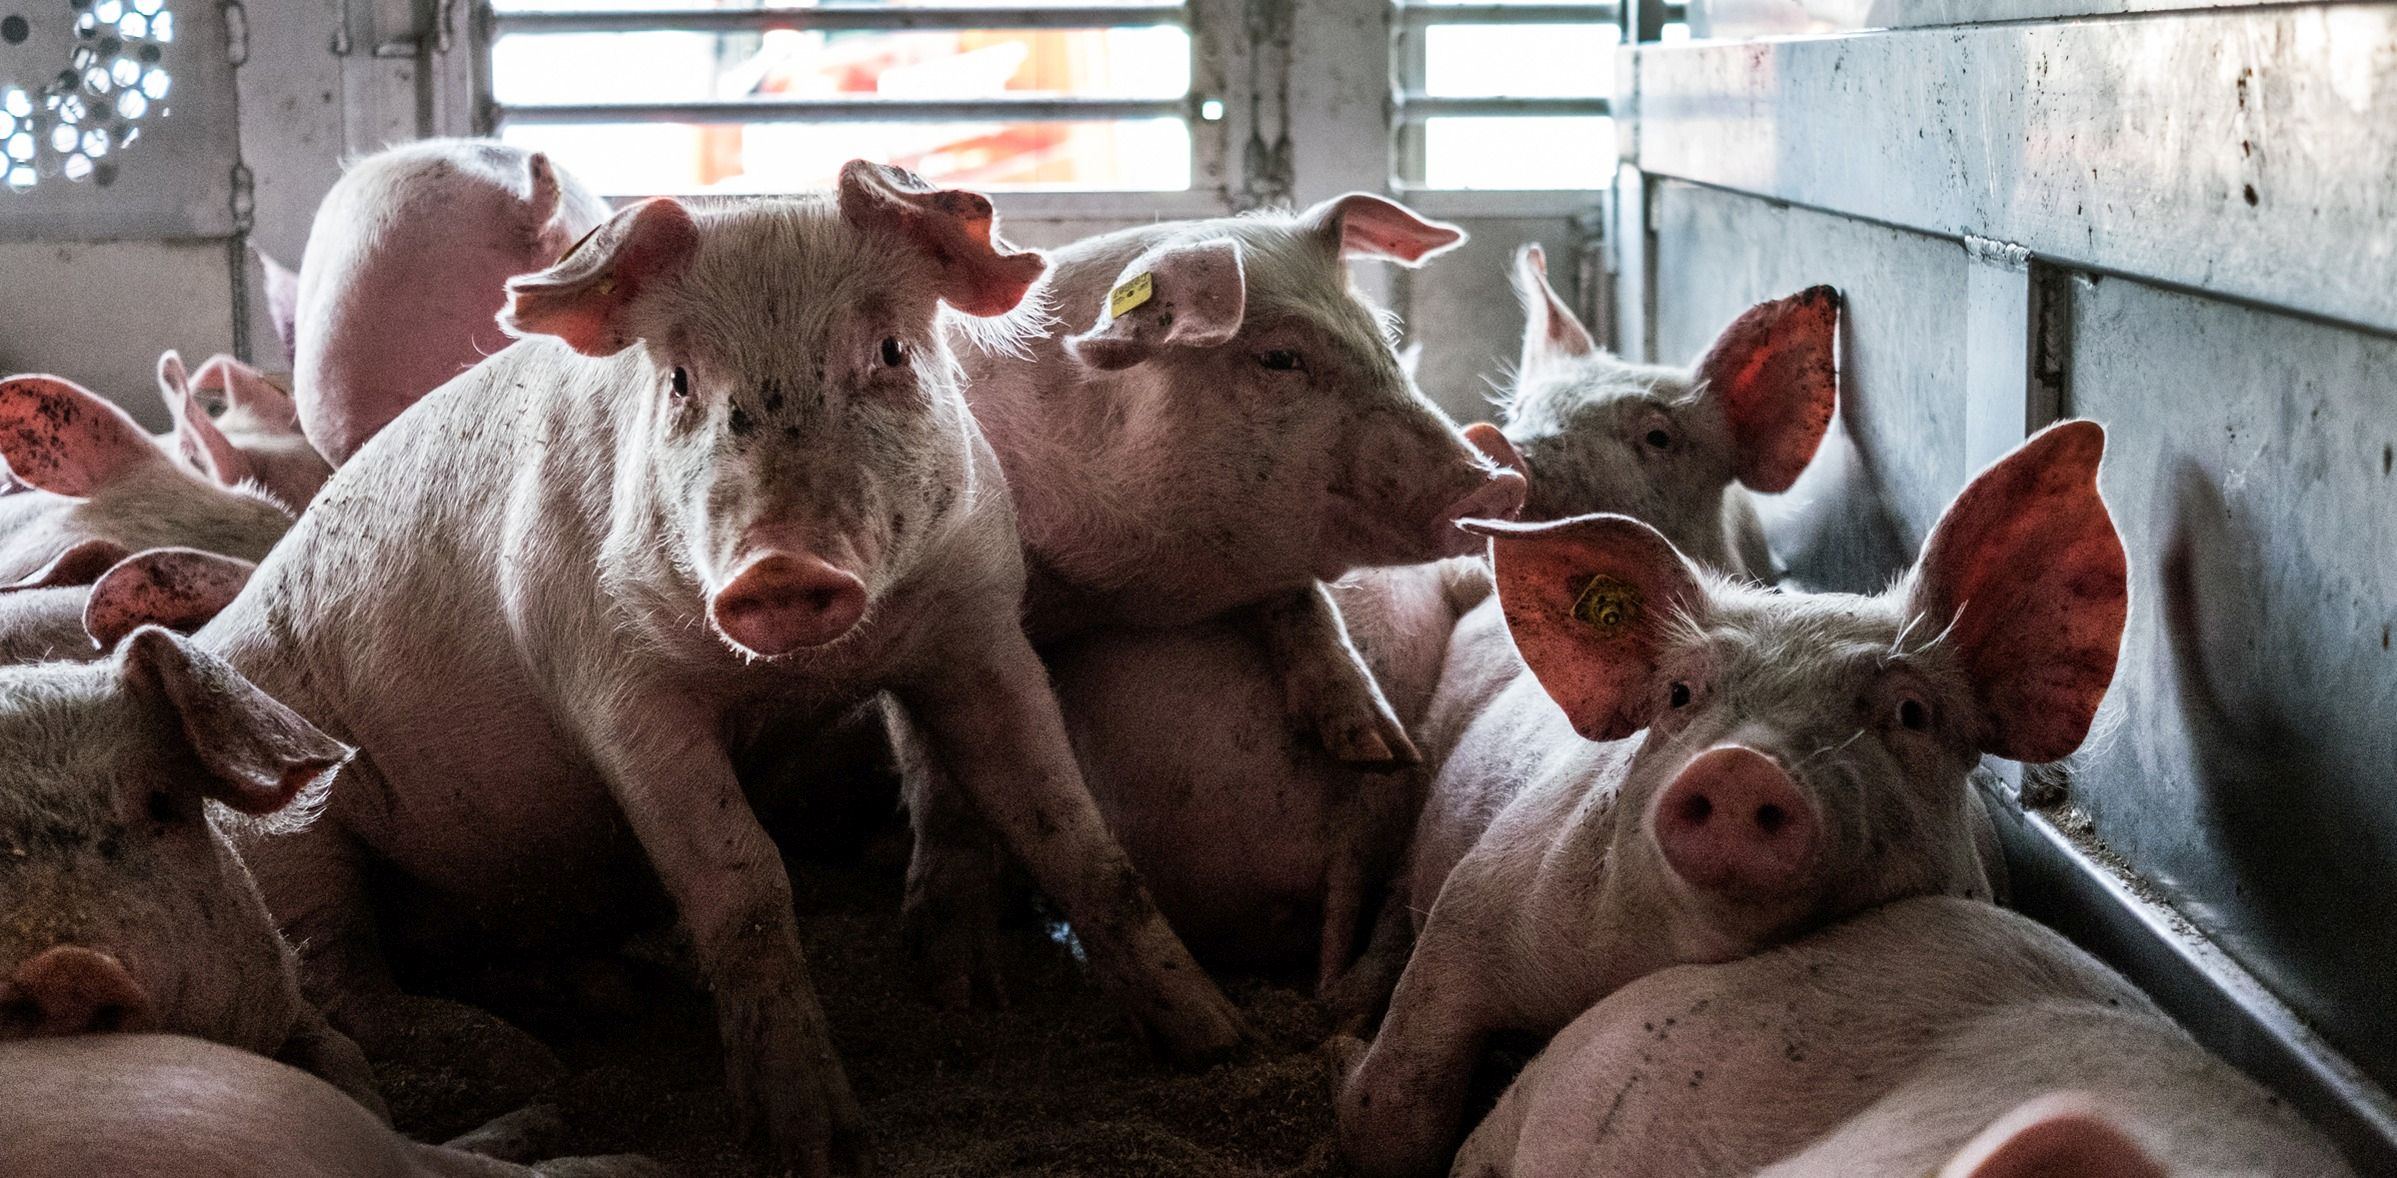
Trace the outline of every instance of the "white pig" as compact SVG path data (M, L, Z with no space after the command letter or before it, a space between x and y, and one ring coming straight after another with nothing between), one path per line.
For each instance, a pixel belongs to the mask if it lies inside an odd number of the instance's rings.
M488 140L430 139L393 147L355 162L328 192L314 219L293 292L291 331L297 416L309 441L336 467L407 406L510 342L496 322L510 279L546 268L608 216L608 207L544 154Z
M0 843L0 1040L101 1031L156 1029L194 1035L267 1055L318 1073L379 1113L382 1107L360 1051L302 999L290 957L211 805L258 819L284 812L300 821L321 800L320 784L350 751L254 687L224 663L166 630L136 630L105 665L54 663L0 669Z
M161 397L177 425L167 445L186 466L228 487L253 482L292 510L303 509L330 474L331 467L302 433L290 394L263 372L228 355L211 356L196 373L187 373L179 354L170 351L161 356L158 376ZM222 415L210 416L202 394L219 393L227 405Z
M1458 1155L1452 1172L1460 1178L1669 1174L1682 1178L1873 1178L2028 1178L2063 1174L2153 1178L2351 1175L2334 1150L2278 1099L2196 1044L2131 984L2054 932L1985 902L1921 896L1872 910L1785 946L1729 963L1680 965L1648 976L1607 997L1573 1022L1523 1072Z
M2077 748L2111 679L2128 603L2125 553L2095 484L2105 434L2094 422L2066 422L2042 432L1974 479L1937 523L1912 574L1883 595L1778 594L1700 572L1653 529L1620 515L1523 525L1488 524L1500 597L1460 625L1457 642L1503 620L1525 666L1469 724L1433 789L1412 852L1412 896L1434 898L1378 1036L1339 1094L1342 1150L1367 1175L1423 1174L1442 1167L1457 1136L1465 1088L1486 1037L1498 1030L1550 1035L1608 992L1671 963L1729 960L1871 905L1920 892L1991 896L1997 861L1985 811L1965 780L1981 754L2048 762Z
M1239 1040L1239 1019L1159 917L1081 786L1045 677L1019 623L1023 571L1005 484L957 386L938 304L989 317L1012 309L1044 265L998 240L989 201L858 160L844 168L837 195L688 205L657 199L622 212L554 268L513 282L505 322L521 339L393 421L336 473L291 535L200 639L364 751L314 826L252 848L269 904L302 951L304 976L372 1052L405 1010L380 951L435 916L478 936L521 937L610 915L662 882L714 993L735 1106L791 1166L818 1175L858 1149L856 1108L808 979L781 860L744 798L727 750L763 723L821 722L888 691L934 764L946 768L1070 917L1100 977L1177 1056L1216 1054Z
M126 556L94 578L83 579L72 561L47 571L52 579L0 586L0 664L46 661L91 661L110 653L122 638L143 624L157 624L187 634L211 618L236 595L254 567L250 562L185 548L163 548ZM102 549L88 544L76 550L78 560Z

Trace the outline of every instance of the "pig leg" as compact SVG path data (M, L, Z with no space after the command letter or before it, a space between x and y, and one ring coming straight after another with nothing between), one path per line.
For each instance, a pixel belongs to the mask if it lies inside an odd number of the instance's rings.
M1375 1178L1434 1172L1454 1144L1469 1082L1488 1033L1506 1023L1485 1005L1493 995L1478 948L1461 938L1426 937L1401 977L1387 1018L1359 1065L1342 1087L1337 1100L1338 1129L1343 1152L1362 1174Z
M1421 758L1352 641L1326 586L1318 582L1306 589L1273 598L1254 607L1259 634L1282 685L1285 711L1296 728L1312 733L1338 760L1363 766L1386 767L1418 764Z
M1336 1026L1349 1033L1362 1033L1381 1013L1407 963L1415 941L1414 915L1408 904L1404 883L1392 883L1385 892L1369 942L1359 958L1317 992L1328 1005Z
M1077 769L1046 672L1021 632L1011 628L966 666L947 666L894 692L929 755L924 761L954 778L1043 888L1065 911L1102 982L1179 1061L1197 1061L1219 1056L1235 1047L1245 1035L1238 1015L1168 926L1098 812Z
M301 1020L274 1059L320 1077L359 1103L381 1120L389 1122L389 1109L381 1096L365 1053L355 1041L334 1028L314 1006L303 1001Z
M915 842L906 877L903 922L907 944L933 1001L950 1008L965 1008L979 991L1001 1006L1006 996L995 966L994 943L1000 916L1001 864L989 823L939 765L902 710L893 707L886 717L906 785L907 807Z
M657 701L674 698L670 691L631 692L620 688L603 696L626 705L624 711L593 718L584 728L612 791L688 929L702 972L714 993L731 1097L749 1133L763 1132L785 1163L811 1178L861 1168L864 1152L862 1118L828 1034L799 942L791 889L779 852L750 809L715 726L704 717L659 712Z

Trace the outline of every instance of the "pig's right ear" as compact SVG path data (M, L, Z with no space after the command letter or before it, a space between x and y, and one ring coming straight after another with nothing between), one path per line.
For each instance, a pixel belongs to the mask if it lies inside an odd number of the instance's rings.
M1840 300L1835 288L1819 285L1794 295L1755 305L1729 325L1693 368L1704 394L1723 413L1733 441L1733 474L1743 485L1763 493L1787 491L1812 460L1836 411L1837 373L1835 352Z
M2112 679L2128 609L2127 556L2096 483L2106 435L2095 421L2065 421L2044 430L1980 474L1962 491L1933 528L1914 572L1906 607L1915 624L1957 654L1971 683L1980 714L1979 748L1990 754L2025 762L2050 762L2072 753L2084 738Z
M552 335L586 356L608 356L624 350L638 339L629 311L643 294L680 274L697 248L700 236L688 208L671 198L656 198L622 210L590 233L548 269L508 281L509 302L499 315L500 325L514 335Z
M2109 1178L2166 1178L2169 1172L2092 1097L2067 1091L2035 1098L1990 1125L1938 1173L1938 1178L2052 1178L2063 1175L2103 1175Z
M112 566L91 585L83 612L84 627L98 650L111 650L128 634L144 625L159 625L187 634L208 622L238 595L256 568L249 561L188 548L158 548L137 553Z
M1706 613L1707 601L1697 575L1669 541L1649 525L1626 516L1601 514L1549 522L1464 521L1460 526L1491 537L1491 552L1502 610L1517 650L1545 690L1586 740L1616 740L1649 726L1658 702L1651 685L1672 629Z
M1515 255L1514 284L1526 321L1519 368L1527 372L1559 361L1590 355L1599 350L1594 339L1549 282L1543 248L1535 242L1522 246Z
M168 460L155 442L125 410L70 381L48 375L23 375L0 380L0 456L17 479L34 488L72 497L89 497L125 473Z
M1236 240L1220 238L1165 247L1135 259L1108 295L1093 329L1068 341L1068 349L1085 364L1101 370L1119 370L1141 363L1168 347L1214 347L1236 336L1244 319L1246 284L1242 251Z
M984 317L1002 315L1014 309L1047 268L1046 259L1038 252L1015 249L996 233L996 212L986 196L963 189L936 189L911 171L854 159L841 169L837 201L844 220L860 230L897 233L935 263L939 297L961 313Z
M279 810L349 758L354 750L330 737L249 682L225 662L164 628L146 627L135 630L119 649L120 673L130 689L155 694L179 717L181 740L208 774L200 793L244 813L261 816Z
M253 252L260 264L270 319L283 345L285 356L296 360L296 311L298 302L299 276L253 245Z
M175 350L163 352L157 365L157 381L162 398L175 421L176 443L182 458L195 470L220 485L235 486L256 477L250 460L226 438L194 392L183 362Z

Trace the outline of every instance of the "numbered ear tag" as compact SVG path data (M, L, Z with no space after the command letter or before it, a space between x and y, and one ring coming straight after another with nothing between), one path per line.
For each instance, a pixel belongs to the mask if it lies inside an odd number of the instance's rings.
M1112 290L1109 296L1110 316L1119 317L1149 301L1153 294L1153 275L1149 272L1143 272L1134 276Z
M1571 612L1575 618L1605 636L1612 637L1637 621L1642 607L1642 596L1637 588L1625 582L1600 574L1592 578L1574 602Z

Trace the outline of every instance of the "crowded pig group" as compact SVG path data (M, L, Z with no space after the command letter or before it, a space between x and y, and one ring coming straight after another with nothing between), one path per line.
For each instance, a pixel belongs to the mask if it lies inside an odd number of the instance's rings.
M727 1102L766 1166L812 1175L865 1172L874 1150L821 1003L771 812L877 789L872 764L896 765L913 854L892 904L932 1001L1005 992L993 949L1027 879L1065 923L1078 958L1168 1063L1195 1067L1259 1048L1208 970L1308 976L1337 1019L1336 1149L1358 1174L2344 1174L2316 1132L2184 1034L2134 987L2063 939L2004 909L2006 869L1972 772L1984 756L2055 762L2081 747L2110 684L2129 608L2129 562L2097 487L2105 430L2076 420L2045 429L1963 486L1903 579L1869 598L1782 587L1753 497L1795 485L1837 418L1839 293L1820 286L1752 307L1688 367L1633 366L1599 348L1528 247L1513 260L1526 328L1500 422L1457 426L1418 389L1348 264L1434 265L1464 234L1369 193L1244 218L1152 224L1037 253L1008 243L990 199L856 160L829 193L605 206L548 158L491 142L429 141L361 160L326 199L297 273L270 273L296 369L286 381L227 357L157 366L173 433L152 437L105 391L30 373L0 383L0 914L0 1173L649 1174L657 1163L585 1149L539 1099L451 1142L412 1143L393 1130L375 1073L433 1014L490 1028L472 1075L563 1076L541 1040L414 982L430 963L582 953L667 926L714 1007ZM1500 1036L1547 1044L1482 1117L1470 1091Z

